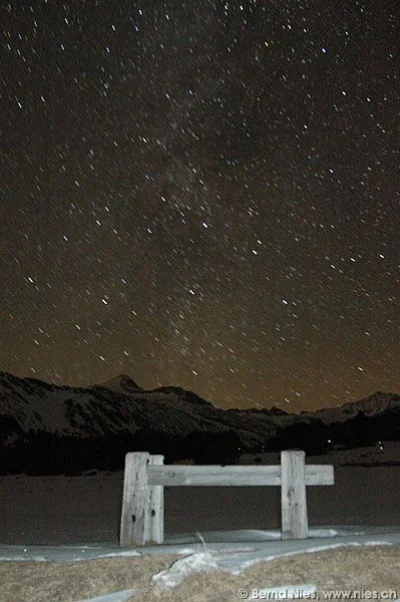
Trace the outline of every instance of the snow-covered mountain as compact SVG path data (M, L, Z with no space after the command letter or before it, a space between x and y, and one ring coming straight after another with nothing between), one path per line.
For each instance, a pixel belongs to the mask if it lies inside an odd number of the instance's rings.
M127 450L144 449L153 452L165 453L173 459L208 455L208 462L213 453L217 461L231 456L238 450L258 450L278 447L308 445L318 450L333 439L346 444L361 431L373 439L375 426L380 439L388 432L391 439L400 440L400 396L388 393L377 393L366 399L328 410L321 410L314 413L288 414L278 409L220 409L193 393L177 387L163 387L152 390L144 390L127 375L121 375L107 382L85 388L53 385L34 378L19 378L7 373L0 373L0 453L5 454L13 466L23 464L36 453L38 463L50 461L47 456L60 456L58 464L76 454L74 462L81 457L103 460L108 456L121 459ZM21 460L16 460L17 451Z
M398 395L379 391L362 400L346 403L339 408L318 410L314 415L329 423L333 420L341 420L343 421L355 416L361 412L366 416L372 417L389 411L400 412L400 396Z

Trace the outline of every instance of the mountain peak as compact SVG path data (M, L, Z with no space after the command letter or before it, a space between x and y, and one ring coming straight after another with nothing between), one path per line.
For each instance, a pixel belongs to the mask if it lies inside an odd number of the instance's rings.
M358 401L344 404L341 408L355 411L362 411L367 415L371 415L380 413L397 405L400 400L400 396L390 393L381 391L377 391L368 397Z
M141 389L141 388L128 374L122 373L108 381L99 384L94 386L99 386L105 388L110 389L115 391L120 389L124 390Z

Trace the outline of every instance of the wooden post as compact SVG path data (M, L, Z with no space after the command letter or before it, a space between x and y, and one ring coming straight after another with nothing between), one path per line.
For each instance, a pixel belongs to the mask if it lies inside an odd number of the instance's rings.
M153 485L149 487L149 513L146 517L146 526L145 540L154 542L158 544L162 544L164 540L164 485ZM164 455L151 455L149 465L163 465L164 461Z
M146 452L139 452L137 453L127 453L125 459L125 465L122 508L120 534L120 546L125 547L136 545L144 545L146 542L146 514L149 515L148 465L150 460L150 454Z
M305 451L281 451L281 485L282 539L303 539L308 537L308 523L306 493L305 468Z

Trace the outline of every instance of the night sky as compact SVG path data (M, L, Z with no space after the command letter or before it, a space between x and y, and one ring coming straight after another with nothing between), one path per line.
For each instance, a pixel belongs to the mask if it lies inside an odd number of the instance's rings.
M126 373L144 388L172 385L184 387L223 407L277 406L294 412L358 400L377 390L399 392L399 258L398 41L399 6L397 0L164 0L70 0L66 2L7 0L2 3L0 143L1 147L0 246L0 370L62 384L86 386Z

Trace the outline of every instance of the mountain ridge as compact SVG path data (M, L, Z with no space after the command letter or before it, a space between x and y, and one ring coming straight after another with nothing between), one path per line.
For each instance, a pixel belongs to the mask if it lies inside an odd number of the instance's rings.
M298 414L288 414L278 408L221 409L192 392L178 387L170 386L147 390L142 388L126 374L121 374L108 381L87 387L74 387L51 384L34 378L20 378L8 373L0 373L0 450L21 468L30 454L40 455L42 462L46 462L46 448L63 458L74 448L87 457L100 458L107 462L107 454L117 454L120 462L126 452L144 448L153 453L165 453L175 460L181 457L207 457L209 462L219 457L222 449L234 455L240 450L282 449L287 446L323 450L331 440L351 445L352 440L360 439L360 432L372 439L376 436L400 439L400 395L390 393L378 392L364 399L339 407ZM17 447L22 460L16 461Z

